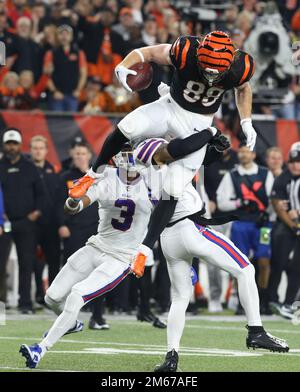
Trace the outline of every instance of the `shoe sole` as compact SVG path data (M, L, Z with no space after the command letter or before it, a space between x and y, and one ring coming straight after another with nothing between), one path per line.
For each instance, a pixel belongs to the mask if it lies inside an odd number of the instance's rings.
M248 350L249 349L252 348L253 350L258 349L262 349L267 350L271 352L274 352L285 353L289 351L289 347L283 348L284 347L280 348L279 347L277 348L271 348L263 347L256 345L247 345Z
M67 331L64 335L64 336L67 335L75 333L78 333L83 331L83 326L81 329L72 331Z
M21 345L19 352L26 360L26 367L31 368L31 369L36 368L37 365L35 364L33 367L31 360L32 362L32 359L29 352L30 351L28 346L26 345Z

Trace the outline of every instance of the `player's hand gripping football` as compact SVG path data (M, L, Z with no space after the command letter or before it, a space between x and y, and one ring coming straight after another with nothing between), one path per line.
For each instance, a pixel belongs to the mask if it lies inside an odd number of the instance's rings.
M247 145L251 151L253 151L256 143L257 134L252 124L252 122L250 118L245 119L241 120L241 125L243 132L246 137L246 141Z
M119 81L127 91L132 92L132 89L128 86L127 81L127 76L130 75L137 75L137 72L133 70L127 68L121 65L119 65L115 68L115 72L116 76Z

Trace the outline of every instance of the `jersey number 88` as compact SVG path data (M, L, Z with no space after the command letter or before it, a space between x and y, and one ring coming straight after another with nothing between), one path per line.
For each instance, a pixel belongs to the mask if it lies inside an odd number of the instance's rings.
M189 81L186 86L186 87L183 92L184 97L188 102L193 103L194 103L200 100L202 105L207 107L213 105L220 97L224 91L224 90L213 86L208 88L204 94L206 87L203 83L201 83L194 81Z

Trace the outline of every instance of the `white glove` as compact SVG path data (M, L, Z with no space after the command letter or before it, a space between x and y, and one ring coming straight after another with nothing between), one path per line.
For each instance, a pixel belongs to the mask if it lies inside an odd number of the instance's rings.
M132 92L132 89L128 86L127 81L127 76L130 75L137 75L137 72L133 70L127 68L121 65L118 65L115 69L115 73L117 78L119 81L127 91Z
M256 143L257 134L255 130L252 125L252 121L251 118L248 118L241 120L241 122L240 122L243 132L246 137L247 141L247 148L248 146L250 150L253 151Z
M169 86L166 84L162 82L161 82L157 89L160 96L162 97L168 94L170 90L170 86Z

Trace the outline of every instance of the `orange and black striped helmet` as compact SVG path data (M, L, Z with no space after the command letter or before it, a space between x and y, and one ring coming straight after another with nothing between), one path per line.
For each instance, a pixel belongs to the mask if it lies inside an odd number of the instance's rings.
M220 31L213 31L205 36L199 46L197 50L197 59L199 68L203 71L208 71L213 77L214 73L216 78L228 70L233 62L235 49L232 41L228 34L224 32Z

